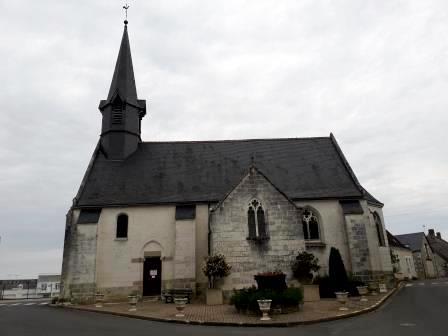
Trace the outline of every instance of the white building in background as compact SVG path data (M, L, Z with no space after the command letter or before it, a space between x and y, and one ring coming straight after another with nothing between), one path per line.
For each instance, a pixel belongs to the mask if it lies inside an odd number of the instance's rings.
M0 280L0 300L32 299L39 298L42 297L38 295L36 290L37 280L35 279L14 279L10 280Z
M392 263L394 271L394 275L396 279L401 280L405 280L416 279L418 276L414 262L413 251L404 245L394 236L387 230L387 236L389 244L391 251L392 259Z
M60 290L60 275L58 274L41 274L38 276L37 285L37 292L40 296L44 298L55 297L59 296Z

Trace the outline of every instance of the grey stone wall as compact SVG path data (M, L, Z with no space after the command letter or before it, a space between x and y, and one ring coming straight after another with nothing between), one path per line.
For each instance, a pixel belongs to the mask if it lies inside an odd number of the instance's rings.
M370 273L371 268L370 261L370 255L367 232L366 229L366 219L364 215L346 215L345 218L347 235L351 261L351 267L353 276L363 279L366 275Z
M294 205L280 192L259 172L253 167L250 172L216 209L211 213L210 222L211 235L210 240L212 254L224 254L228 262L232 267L230 276L222 280L221 286L225 292L255 284L254 275L260 272L280 269L291 278L291 265L298 252L305 249L302 227L300 218L301 210ZM260 201L264 209L269 240L258 242L248 239L248 219L247 214L249 202L254 198Z
M74 297L82 301L87 301L94 296L95 290L95 266L96 262L97 224L75 224L80 211L69 211L67 218L64 246L63 262L61 282L62 282L62 296L66 299Z

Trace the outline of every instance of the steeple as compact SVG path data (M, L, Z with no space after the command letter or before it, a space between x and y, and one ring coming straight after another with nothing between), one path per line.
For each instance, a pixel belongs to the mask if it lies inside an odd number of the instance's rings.
M128 22L126 19L119 52L107 99L100 102L99 108L103 116L101 138L101 146L102 150L109 159L124 160L136 150L141 140L141 120L146 113L146 100L138 100L135 81L127 26Z
M112 80L107 99L107 102L112 102L112 99L118 95L122 101L125 101L138 107L137 96L137 92L135 82L132 60L127 27L127 24L125 24L118 57L116 63Z

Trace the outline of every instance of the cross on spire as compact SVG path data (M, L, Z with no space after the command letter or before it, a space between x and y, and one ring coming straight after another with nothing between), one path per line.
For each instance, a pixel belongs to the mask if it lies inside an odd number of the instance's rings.
M127 18L128 16L128 10L130 6L129 6L127 2L126 3L125 7L124 5L123 8L125 11L125 19L124 23L127 24L128 22Z

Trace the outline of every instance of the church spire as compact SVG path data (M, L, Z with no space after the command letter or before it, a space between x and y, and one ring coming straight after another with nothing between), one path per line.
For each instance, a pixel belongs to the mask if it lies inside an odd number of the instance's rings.
M141 141L141 121L146 113L146 101L138 99L135 81L131 54L127 27L128 21L125 19L125 25L117 60L107 99L100 102L99 108L103 116L101 136L101 150L108 159L117 160L124 160L138 149L139 144Z
M139 106L137 97L137 93L133 68L130 46L127 27L127 21L126 19L119 52L117 59L113 76L107 99L107 103L111 103L118 95L121 101L131 104L135 106Z

